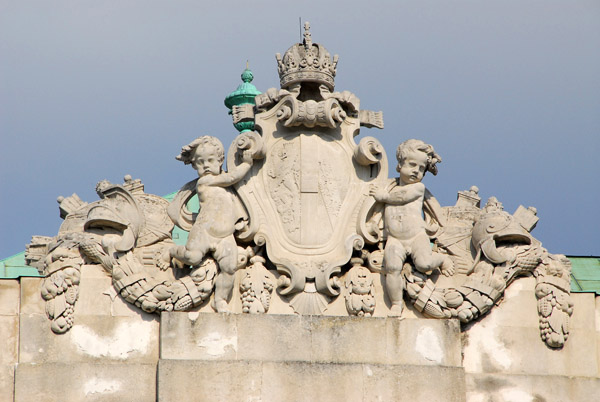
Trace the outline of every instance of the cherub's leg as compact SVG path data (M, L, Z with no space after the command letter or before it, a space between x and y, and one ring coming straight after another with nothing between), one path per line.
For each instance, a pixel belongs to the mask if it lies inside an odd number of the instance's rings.
M405 286L404 279L401 274L402 269L406 256L406 251L403 245L396 239L388 237L384 252L384 265L386 273L386 286L387 294L392 304L389 316L400 316L403 309L403 293Z
M170 251L171 257L191 266L198 266L202 261L209 248L209 236L205 230L200 230L194 227L193 227L185 246L173 246Z
M411 255L415 268L420 272L426 274L431 274L432 270L435 268L441 267L445 260L445 256L441 254L432 252L429 238L424 232L418 235L412 240L411 247Z
M228 303L227 302L231 295L234 284L234 276L237 266L238 254L237 245L232 235L220 241L215 250L214 256L218 263L220 271L215 281L215 287L214 306L218 313L229 312Z

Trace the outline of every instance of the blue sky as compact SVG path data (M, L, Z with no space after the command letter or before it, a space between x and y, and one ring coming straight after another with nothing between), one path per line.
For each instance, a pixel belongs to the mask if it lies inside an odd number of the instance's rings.
M385 130L363 129L361 134L378 136L392 161L396 145L408 138L418 138L432 144L443 159L438 176L426 176L425 183L443 205L454 205L457 191L478 185L483 200L495 195L511 213L520 205L537 207L540 221L533 233L551 252L575 255L599 255L600 193L597 176L600 169L600 3L596 1L461 1L301 2L293 3L268 1L207 3L192 1L0 1L0 258L22 251L33 235L56 235L61 222L55 198L76 193L85 201L96 201L95 184L103 178L118 183L126 173L143 180L147 192L164 196L194 177L194 171L174 159L181 147L201 134L217 135L227 147L236 134L222 99L239 85L241 73L248 59L259 91L278 86L275 52L282 53L300 38L298 18L310 21L313 40L340 55L335 90L350 90L361 99L361 108L384 111Z

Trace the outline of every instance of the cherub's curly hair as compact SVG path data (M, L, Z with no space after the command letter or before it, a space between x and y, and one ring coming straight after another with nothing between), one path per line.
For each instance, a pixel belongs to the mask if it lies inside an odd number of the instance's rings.
M191 163L195 152L198 147L203 148L210 147L215 148L220 163L224 162L224 148L222 144L216 137L210 136L203 136L196 139L187 145L183 146L180 154L176 158L176 159L185 163L186 165Z
M426 154L428 158L427 163L426 171L430 171L433 175L437 175L438 170L436 164L442 162L441 158L435 151L432 145L427 144L420 140L413 139L409 139L400 144L397 149L396 156L399 163L402 163L407 156L411 152L422 152Z

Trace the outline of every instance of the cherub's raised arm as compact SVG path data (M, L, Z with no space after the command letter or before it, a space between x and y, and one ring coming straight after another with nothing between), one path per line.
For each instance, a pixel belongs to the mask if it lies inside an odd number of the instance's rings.
M424 184L420 183L409 184L402 186L397 186L392 189L387 195L384 199L383 202L394 205L403 205L409 203L418 199L424 195L425 188Z
M198 185L207 185L223 187L228 187L240 181L249 171L252 166L253 161L251 152L247 150L242 153L242 163L233 170L229 172L225 172L215 176L206 176L199 179Z
M252 165L248 163L244 162L236 167L236 169L230 172L222 173L216 176L212 176L210 182L205 184L222 187L227 187L232 185L238 182L247 174L250 169Z

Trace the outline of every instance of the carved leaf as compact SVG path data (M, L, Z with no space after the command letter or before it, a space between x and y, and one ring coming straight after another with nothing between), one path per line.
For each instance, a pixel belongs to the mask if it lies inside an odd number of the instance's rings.
M540 299L538 302L538 306L539 312L542 317L548 317L552 312L552 306L550 302L550 301L545 298L544 299Z
M53 299L46 301L45 310L47 315L49 319L53 319L54 317L54 299Z
M569 334L570 330L569 328L570 324L570 316L567 314L563 313L563 323L562 327L564 335L565 334Z
M58 317L63 314L67 306L65 295L66 294L59 294L54 300L54 317Z
M77 288L74 286L72 286L68 288L65 294L66 300L66 302L72 305L73 304L74 304L77 299L78 293Z
M561 334L564 321L563 317L565 317L563 313L556 309L550 316L548 321L551 328L554 332Z

